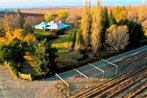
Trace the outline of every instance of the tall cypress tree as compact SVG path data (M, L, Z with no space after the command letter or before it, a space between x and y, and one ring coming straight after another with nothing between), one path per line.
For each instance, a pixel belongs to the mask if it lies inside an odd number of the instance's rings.
M17 14L19 21L19 25L22 30L25 22L23 15L20 10L20 9L17 10Z
M114 17L112 13L112 11L110 11L109 18L109 24L110 26L116 23L116 19Z
M109 26L109 20L107 7L104 7L102 10L102 21L101 19L102 23L102 32L101 39L101 43L105 43L105 34L106 30Z

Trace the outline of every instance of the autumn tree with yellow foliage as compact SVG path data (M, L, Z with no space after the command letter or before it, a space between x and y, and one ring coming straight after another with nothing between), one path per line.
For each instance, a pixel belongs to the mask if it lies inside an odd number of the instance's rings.
M98 49L100 49L102 45L101 44L101 37L102 23L101 24L102 20L101 22L102 17L101 10L102 12L101 6L101 2L102 1L98 0L98 5L93 9L92 18L92 23L91 36L91 40L92 48L94 55L97 53Z
M52 20L52 16L50 12L49 11L45 13L44 16L45 21L48 22L51 20Z
M63 20L63 21L67 18L68 14L66 10L58 10L56 13L59 19L59 20Z
M27 42L29 44L33 42L35 42L35 40L36 40L34 35L29 33L30 34L28 34L24 36L23 35L23 30L21 29L16 29L13 31L7 31L5 35L5 36L0 38L0 44L8 44L12 42L14 38L15 39L16 38L23 42Z
M90 21L91 21L90 17L91 19L90 14L90 7L89 0L86 0L85 2L85 6L83 7L82 14L81 24L82 34L84 44L86 49L88 49L88 47L90 44Z
M127 17L128 10L124 7L117 6L113 11L113 15L115 18L117 22L118 22L123 19L126 19Z
M143 4L139 6L138 16L138 20L140 23L144 21L147 17L147 13L145 4Z

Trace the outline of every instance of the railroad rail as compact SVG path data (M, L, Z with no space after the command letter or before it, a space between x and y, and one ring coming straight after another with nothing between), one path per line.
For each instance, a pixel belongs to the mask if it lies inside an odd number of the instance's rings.
M137 69L140 67L143 67L143 65L146 69L146 66L145 66L147 63L145 59L141 59L144 58L146 58L147 57L146 54L147 56L147 51L144 51L139 54L137 54L132 57L127 58L117 62L114 63L120 66L118 67L123 67L122 70L123 68L125 72L127 72L127 73L124 74L119 76L120 77L114 77L114 78L107 81L102 84L98 85L95 86L85 91L85 92L75 96L76 98L91 97L96 94L96 95L101 93L107 89L108 87L110 88L114 86L116 84L120 83L127 78L125 78L128 74L128 77L130 77L134 75L132 72L135 70L138 70L137 72L137 74L139 70ZM128 67L128 65L133 66L132 68ZM130 72L129 74L127 71L130 71ZM129 70L133 70L131 71Z

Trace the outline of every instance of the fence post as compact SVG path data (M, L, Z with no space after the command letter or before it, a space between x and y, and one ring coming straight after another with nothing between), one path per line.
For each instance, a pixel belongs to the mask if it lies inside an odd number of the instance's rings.
M19 78L21 78L21 73L19 71L18 74Z
M29 72L30 81L32 81L32 78L30 73Z

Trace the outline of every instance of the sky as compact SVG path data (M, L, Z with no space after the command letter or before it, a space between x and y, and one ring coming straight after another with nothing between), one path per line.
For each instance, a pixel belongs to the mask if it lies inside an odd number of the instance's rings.
M0 9L9 8L42 8L53 7L57 7L72 6L79 6L83 5L84 0L0 0ZM147 0L102 0L102 5L111 5L109 6L118 5L138 5L142 3L140 2L144 1L145 4L147 4ZM90 0L92 5L95 5L97 1L98 0Z

